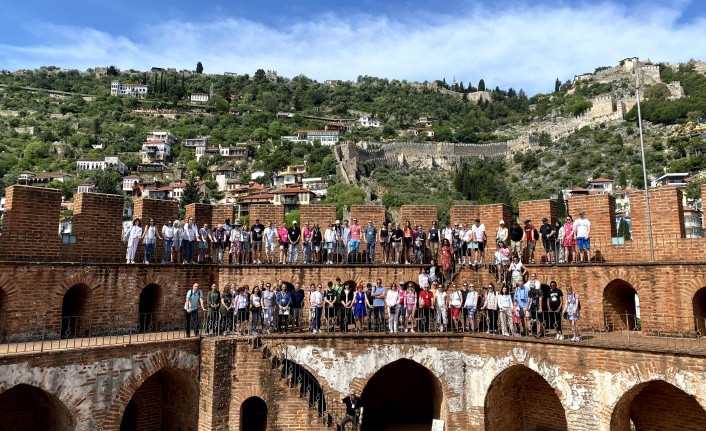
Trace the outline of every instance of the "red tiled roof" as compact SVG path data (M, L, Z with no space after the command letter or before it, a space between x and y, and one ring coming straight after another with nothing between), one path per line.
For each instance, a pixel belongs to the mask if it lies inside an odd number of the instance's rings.
M593 179L589 181L588 182L588 183L603 182L613 182L615 181L607 178L600 177L598 178Z

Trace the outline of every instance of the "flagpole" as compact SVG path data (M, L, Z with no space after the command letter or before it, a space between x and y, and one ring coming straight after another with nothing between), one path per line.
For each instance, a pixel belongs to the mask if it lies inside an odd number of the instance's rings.
M647 216L647 222L650 251L651 261L654 262L655 258L654 251L650 204L646 165L645 151L642 122L641 118L640 95L639 68L639 59L636 58L635 68L636 82L637 113L638 119L641 153L645 196L645 200Z

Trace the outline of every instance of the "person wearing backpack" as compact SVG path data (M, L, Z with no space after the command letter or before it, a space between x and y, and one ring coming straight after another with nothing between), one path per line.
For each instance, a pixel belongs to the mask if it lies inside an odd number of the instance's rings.
M199 304L203 311L206 311L204 304L202 292L199 289L199 283L194 283L191 289L187 293L184 306L185 316L185 334L187 338L190 337L190 324L193 320L193 325L195 336L199 337L199 331L198 312Z
M531 223L531 219L525 219L524 222L524 231L523 240L525 243L526 263L534 264L535 262L534 255L536 247L536 243L539 238L539 233L536 229Z

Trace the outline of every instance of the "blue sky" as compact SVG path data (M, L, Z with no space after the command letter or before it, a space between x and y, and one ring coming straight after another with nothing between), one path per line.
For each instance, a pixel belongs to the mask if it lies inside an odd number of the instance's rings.
M0 18L0 69L12 70L50 65L80 69L113 64L121 68L147 69L156 66L193 69L197 61L202 61L206 72L252 73L259 68L277 70L282 77L303 74L316 79L355 79L359 74L410 80L455 79L476 84L481 77L491 86L523 88L529 93L552 91L555 78L571 79L574 74L593 71L598 66L616 65L621 58L637 56L655 61L683 62L703 55L706 36L706 4L703 0L631 1L514 1L372 0L232 1L84 1L8 1Z

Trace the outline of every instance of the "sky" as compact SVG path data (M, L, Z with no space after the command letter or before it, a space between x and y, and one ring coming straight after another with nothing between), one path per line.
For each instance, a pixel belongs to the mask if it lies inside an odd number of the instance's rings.
M556 77L563 81L601 66L611 66L628 57L675 63L706 57L706 0L605 0L537 0L531 1L483 0L307 0L271 1L101 0L84 1L28 0L6 2L0 15L0 69L13 71L51 65L82 70L99 66L114 65L121 69L149 70L152 66L193 70L200 60L206 73L254 73L257 69L276 70L280 76L293 77L302 74L319 81L330 79L354 80L361 75L412 81L444 79L476 84L482 78L489 87L524 89L529 94L552 91Z

